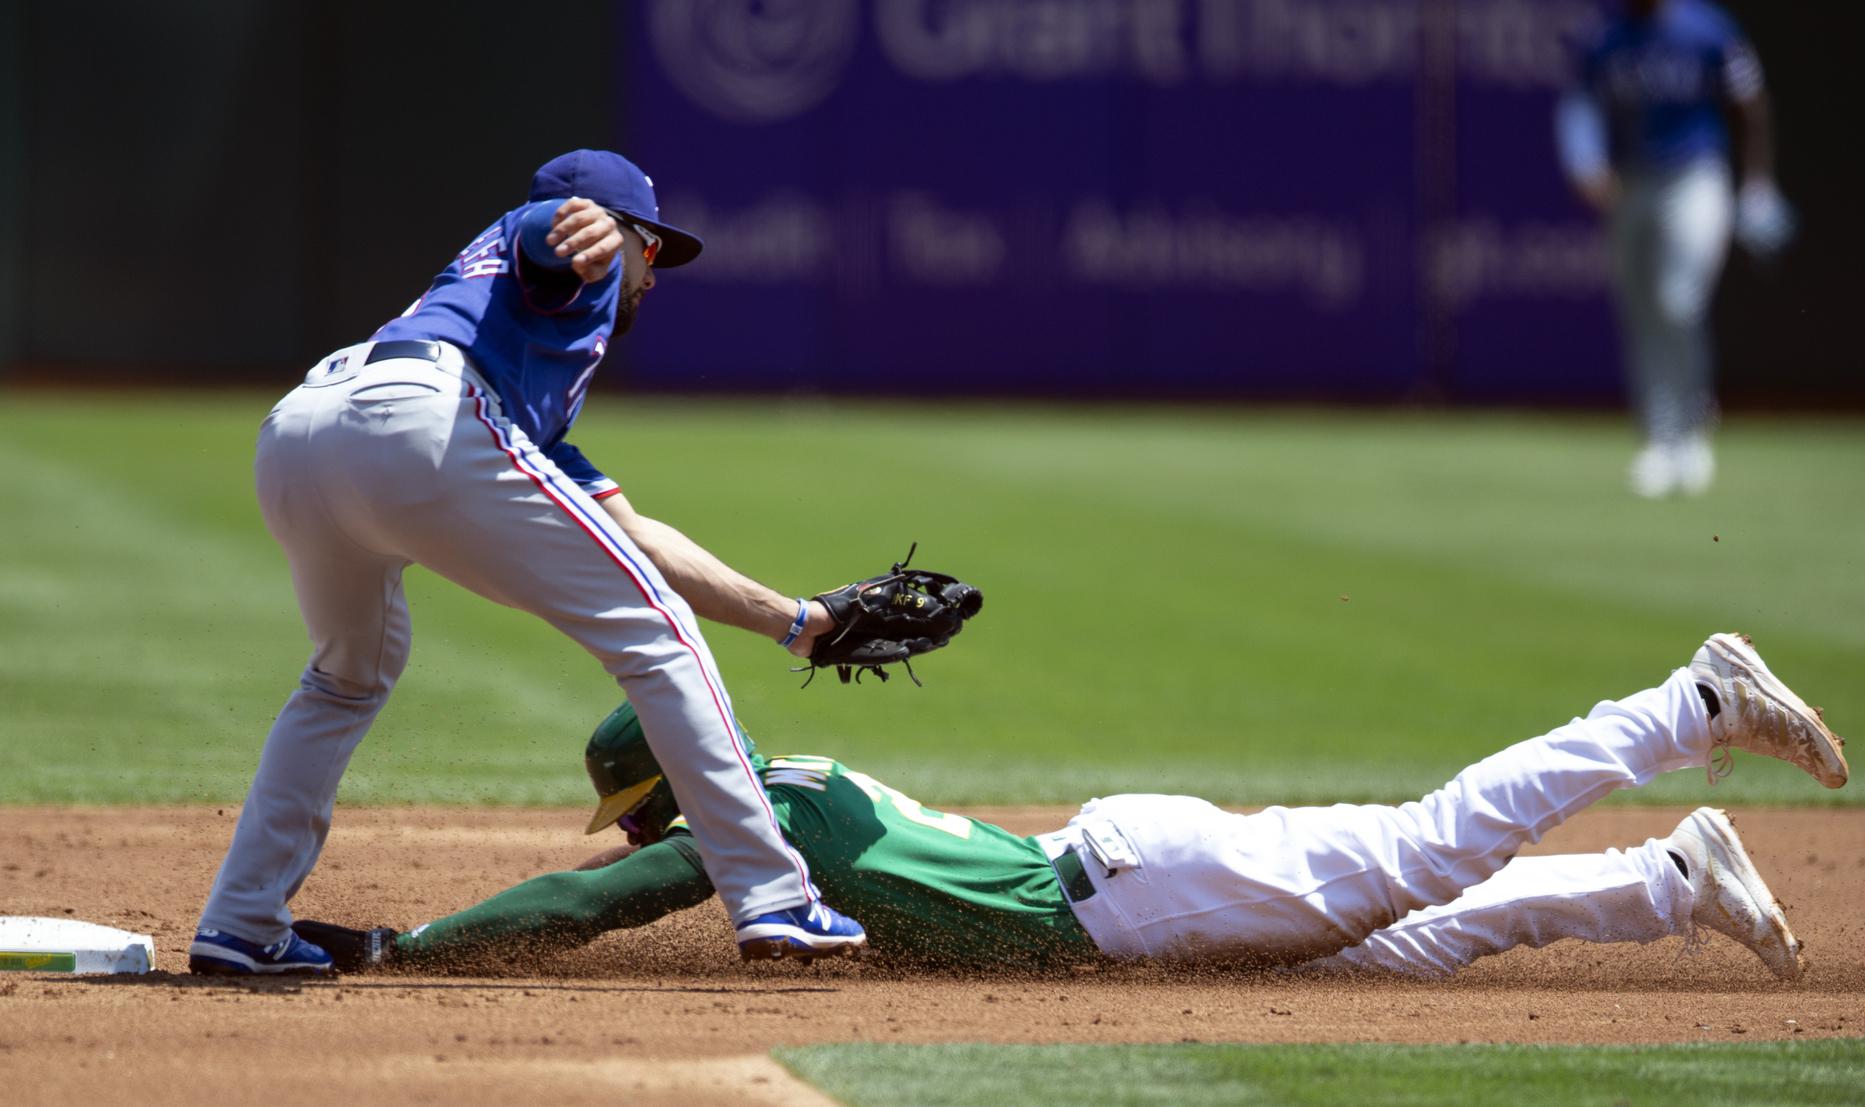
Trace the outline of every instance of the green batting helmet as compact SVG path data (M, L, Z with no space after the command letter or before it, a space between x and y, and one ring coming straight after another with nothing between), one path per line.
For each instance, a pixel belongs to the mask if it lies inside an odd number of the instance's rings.
M600 723L588 742L585 753L585 768L599 796L599 805L585 832L592 835L612 825L630 812L654 803L653 820L664 824L678 813L678 804L648 743L634 708L626 701ZM740 728L738 735L755 769L762 763L751 741Z

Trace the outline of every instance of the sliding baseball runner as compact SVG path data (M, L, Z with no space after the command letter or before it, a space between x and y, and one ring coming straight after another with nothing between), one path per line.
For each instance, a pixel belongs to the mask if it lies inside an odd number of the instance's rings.
M1739 749L1789 761L1832 788L1848 778L1841 739L1766 667L1745 638L1717 634L1667 680L1474 764L1433 794L1407 804L1270 809L1242 816L1184 796L1123 795L1091 801L1059 831L1026 838L960 815L933 811L875 779L826 757L786 756L757 762L786 836L808 860L826 892L864 917L874 953L902 961L968 965L1048 965L1103 957L1256 964L1305 963L1438 976L1489 953L1566 938L1643 942L1709 927L1741 941L1785 980L1801 973L1800 945L1723 812L1699 808L1667 836L1621 852L1512 859L1521 848L1614 789L1640 786L1660 773L1709 766L1712 784ZM633 712L626 704L600 725L587 748L586 765L602 799L588 832L619 826L631 841L572 871L537 877L465 910L402 933L303 921L299 931L328 946L344 969L399 964L433 971L577 946L609 930L638 926L709 898L713 886Z

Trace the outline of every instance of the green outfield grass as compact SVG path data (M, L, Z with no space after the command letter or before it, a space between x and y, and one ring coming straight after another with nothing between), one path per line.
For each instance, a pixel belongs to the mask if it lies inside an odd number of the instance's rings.
M786 591L814 591L879 570L919 540L919 564L958 572L985 588L986 610L955 645L918 666L926 684L799 687L778 647L733 629L710 632L741 714L766 750L835 754L932 803L1079 800L1116 791L1189 791L1232 803L1406 799L1437 785L1467 762L1585 712L1593 702L1660 682L1711 630L1749 630L1778 670L1846 729L1865 722L1865 422L1732 420L1721 440L1724 480L1704 500L1640 503L1620 489L1634 439L1622 419L1288 411L1069 409L641 401L603 394L578 426L578 443L622 482L641 511L670 520L734 564ZM243 795L263 733L306 656L282 558L262 528L250 488L251 443L269 395L0 395L0 799L6 802L232 801ZM417 571L410 575L416 641L412 666L343 784L347 802L584 802L581 743L619 694L590 660L548 628ZM1698 774L1675 774L1640 797L1664 802L1858 802L1859 788L1829 794L1792 770L1747 757L1713 794Z
M1025 1046L848 1044L776 1051L780 1062L850 1107L937 1107L979 1104L1211 1107L1248 1104L1305 1105L1367 1104L1519 1107L1523 1103L1693 1107L1857 1103L1865 1043L1854 1039L1803 1042L1591 1048L1526 1046L1240 1045Z

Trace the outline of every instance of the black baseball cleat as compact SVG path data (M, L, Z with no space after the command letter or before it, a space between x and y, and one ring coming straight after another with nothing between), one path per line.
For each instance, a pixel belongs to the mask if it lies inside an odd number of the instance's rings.
M297 920L291 926L298 938L314 943L326 951L337 971L352 972L382 967L392 961L395 950L393 941L399 932L387 927L360 930L312 920Z

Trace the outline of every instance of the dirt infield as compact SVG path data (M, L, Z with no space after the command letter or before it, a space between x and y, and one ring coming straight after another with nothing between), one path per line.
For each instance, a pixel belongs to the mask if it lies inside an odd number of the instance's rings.
M823 1102L762 1057L771 1046L853 1040L1046 1042L1307 1041L1600 1043L1784 1039L1865 1034L1865 944L1857 920L1865 900L1865 811L1749 809L1736 814L1746 841L1807 946L1811 969L1799 985L1778 985L1754 956L1718 935L1688 958L1678 938L1643 947L1564 944L1495 957L1445 984L1126 968L1041 978L902 975L879 960L858 964L740 966L716 900L641 931L610 936L576 954L495 977L356 976L315 982L199 980L185 975L185 943L237 814L232 808L0 808L0 914L70 916L154 934L159 972L143 977L0 976L0 1064L7 1102L407 1105L421 1103L789 1103ZM354 924L413 925L494 892L523 877L573 864L607 840L581 838L582 810L342 809L323 862L295 903L301 915ZM1587 851L1667 833L1685 810L1615 807L1590 811L1529 852ZM1029 834L1062 824L1066 810L994 809L969 812Z

